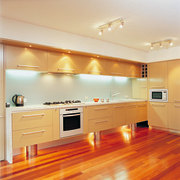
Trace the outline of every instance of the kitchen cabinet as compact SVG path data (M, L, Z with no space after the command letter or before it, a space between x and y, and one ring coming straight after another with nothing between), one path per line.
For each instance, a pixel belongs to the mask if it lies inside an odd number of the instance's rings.
M102 75L109 75L109 73L108 69L109 69L108 65L108 61L103 59L92 58L88 58L88 60L86 62L86 66L84 70L85 70L84 73L87 74Z
M88 106L84 107L84 126L88 126L84 128L84 133L95 132L104 130L112 128L112 106L110 105L99 105L95 106Z
M84 69L86 68L87 64L88 57L82 56L68 54L57 52L49 52L48 55L48 72L63 73L79 74L82 73L82 74L85 73Z
M125 76L130 77L139 77L140 79L141 75L141 64L131 63L126 63L126 68L125 69L126 71Z
M151 102L148 105L148 121L149 125L163 128L168 128L168 113L167 115L168 107L168 103Z
M58 125L57 122L59 119L54 120L53 117L59 117L55 115L57 113L54 108L54 110L40 110L24 112L13 113L12 116L12 128L13 144L13 148L17 148L25 146L29 146L35 144L51 141L58 138L57 137L59 131L59 127L56 127L56 130L54 126ZM53 130L55 130L54 134Z
M4 48L4 57L6 64L6 69L11 69L28 70L43 71L47 71L47 52L45 51L38 50L31 48L18 47L5 45Z
M168 101L171 102L180 103L180 92L179 94L180 86L180 60L175 60L171 61L168 61L168 94L169 98L168 96Z
M5 126L4 119L5 121L4 115L5 111L4 113L5 106L4 93L5 95L4 90L5 87L4 82L4 70L3 66L4 68L3 53L3 46L4 45L0 44L0 161L3 160L4 160L4 130Z
M170 129L176 130L180 131L180 103L168 103L168 124Z
M53 115L52 113L53 122L52 120L53 126L52 124L53 136L53 140L57 140L60 139L60 114L59 109L53 109L52 111Z
M147 121L147 102L138 102L137 105L137 117L136 122L140 122Z
M113 127L118 127L124 125L126 125L126 110L127 104L125 103L120 103L122 104L117 104L113 105Z
M108 61L107 64L109 73L107 74L114 76L126 76L126 63L117 61Z
M132 124L136 123L137 119L137 108L136 103L127 103L126 112L126 124L129 125L127 124Z
M156 62L154 63L150 63L148 66L148 85L150 89L167 89L167 62Z

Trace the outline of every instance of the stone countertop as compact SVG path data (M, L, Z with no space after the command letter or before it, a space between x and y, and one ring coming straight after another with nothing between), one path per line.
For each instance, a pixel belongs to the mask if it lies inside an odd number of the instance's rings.
M54 109L59 108L59 109L62 108L79 107L91 106L98 105L106 105L111 104L126 103L141 102L145 102L148 100L138 99L119 99L121 100L106 102L84 102L75 104L65 105L30 105L18 107L12 107L14 106L7 108L6 107L6 112L16 113L17 112L31 111L38 110Z

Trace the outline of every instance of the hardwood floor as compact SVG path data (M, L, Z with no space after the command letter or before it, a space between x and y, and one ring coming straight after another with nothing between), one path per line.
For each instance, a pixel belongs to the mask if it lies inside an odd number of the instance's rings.
M56 147L40 150L38 156L29 160L25 160L23 155L14 156L14 164L9 164L6 162L0 162L0 179L14 179L18 180L35 179L39 180L42 179L52 179L56 180L61 179L71 179L84 180L88 179L99 180L144 180L148 179L157 180L161 179L168 180L176 180L180 179L180 136L176 134L172 134L163 131L145 128L136 128L135 132L127 128L122 128L120 131L102 135L102 139L99 144L94 142L93 138L93 134L89 134L88 139L73 143Z

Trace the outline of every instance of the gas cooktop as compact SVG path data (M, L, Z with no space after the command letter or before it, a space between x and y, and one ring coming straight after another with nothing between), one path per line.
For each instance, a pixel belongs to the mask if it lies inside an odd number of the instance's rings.
M81 103L81 101L79 100L71 100L73 101L69 100L64 100L66 101L60 101L50 102L46 102L42 104L45 105L63 105L74 104Z

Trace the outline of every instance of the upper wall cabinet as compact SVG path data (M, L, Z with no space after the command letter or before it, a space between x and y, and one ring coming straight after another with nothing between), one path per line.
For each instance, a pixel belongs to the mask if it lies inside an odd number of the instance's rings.
M169 102L171 102L180 103L180 95L179 91L180 89L180 60L172 60L174 61L169 61L168 64L168 80L169 96Z
M4 46L4 57L7 69L13 69L30 70L43 71L47 71L47 52L30 48L17 47L11 46Z
M148 72L149 76L148 74L149 79L148 84L149 82L149 88L154 89L166 89L167 87L167 62L158 62L154 63L150 63L148 66Z
M55 52L49 52L48 55L48 70L49 72L66 73L73 73L71 74L83 73L86 66L86 64L87 58L83 56L73 55L63 53Z
M128 77L141 77L141 64L130 63L126 63L126 67L125 70L126 68L126 73L124 74Z

